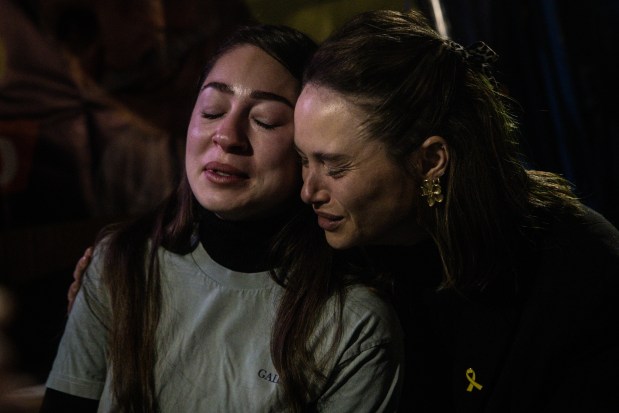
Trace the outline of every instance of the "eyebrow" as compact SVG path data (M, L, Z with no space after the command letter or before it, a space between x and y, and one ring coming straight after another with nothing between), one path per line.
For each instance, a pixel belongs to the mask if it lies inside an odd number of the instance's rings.
M321 152L313 152L311 156L321 161L326 162L324 161L330 162L334 162L336 163L348 159L348 155L342 154L332 154ZM305 156L305 154L295 145L294 147L298 154Z
M294 104L284 97L280 95L270 92L257 90L251 92L250 95L251 98L259 100L268 100L280 102L294 109ZM208 88L212 88L223 93L234 95L234 90L227 84L220 82L209 82L202 87L201 90L202 91Z

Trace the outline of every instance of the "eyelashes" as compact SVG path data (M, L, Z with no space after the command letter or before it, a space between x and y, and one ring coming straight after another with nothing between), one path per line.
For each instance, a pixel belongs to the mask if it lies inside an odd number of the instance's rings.
M218 113L208 113L203 111L201 114L202 118L213 120L218 118L222 116L224 114Z
M255 118L252 118L253 121L259 126L264 129L268 130L272 130L278 127L280 125L276 124L272 124L261 121Z
M325 165L327 172L327 176L331 177L336 178L342 177L350 168L346 167L348 166L329 167Z
M334 166L330 166L324 163L322 165L325 170L325 175L334 178L339 178L343 176L351 169L350 165ZM307 158L303 156L300 156L300 163L302 167L306 169L309 168L309 162Z
M282 125L278 123L261 120L252 116L251 121L253 122L259 127L266 130L272 130ZM202 118L210 120L215 120L223 117L225 113L211 113L202 111L201 114Z

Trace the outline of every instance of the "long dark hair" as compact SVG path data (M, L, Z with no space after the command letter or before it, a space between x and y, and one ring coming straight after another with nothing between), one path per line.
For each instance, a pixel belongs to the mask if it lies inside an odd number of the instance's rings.
M185 173L181 181L176 190L153 212L130 222L107 228L99 235L106 243L104 259L104 279L111 296L112 319L109 340L109 356L112 368L112 384L117 409L124 412L159 412L159 407L156 394L154 368L157 359L156 334L161 308L161 277L157 250L161 247L179 254L189 253L195 246L194 234L202 211L190 188ZM308 208L297 203L298 210L280 237L272 258L273 265L282 270L272 274L285 288L273 331L272 356L284 387L288 405L300 412L311 398L312 383L320 378L318 374L312 379L312 374L319 371L319 361L305 351L307 341L321 314L321 308L331 296L340 296L346 283L331 270L331 251L326 245L321 231L310 232L301 237L297 235L306 230ZM260 48L280 62L300 83L303 69L316 47L315 43L305 35L288 27L269 25L256 25L238 29L217 51L205 68L200 85L220 57L236 47L249 44ZM320 269L310 265L309 251L313 253L313 260L325 263Z
M364 109L368 115L362 138L381 141L394 161L411 173L408 157L430 136L439 135L447 141L449 153L448 168L442 181L446 201L431 208L418 197L418 222L433 238L440 252L445 274L443 285L466 289L482 290L500 270L505 270L514 257L516 245L527 228L543 225L542 217L565 213L579 213L582 206L573 194L567 181L556 174L526 170L519 152L516 122L510 109L511 101L497 89L489 76L459 52L453 43L440 37L418 12L383 11L362 13L343 26L323 43L307 68L304 82L323 86L339 92ZM419 185L412 190L419 190L421 177L416 176Z

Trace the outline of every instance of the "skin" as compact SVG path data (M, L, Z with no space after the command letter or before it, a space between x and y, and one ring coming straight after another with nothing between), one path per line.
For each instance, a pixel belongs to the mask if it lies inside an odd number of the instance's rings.
M186 152L186 171L191 188L200 204L223 219L234 220L258 219L278 213L284 203L299 189L299 168L293 145L294 121L294 107L300 88L298 81L275 59L255 46L245 45L233 49L219 59L205 80L194 108L188 129Z
M337 250L361 245L376 244L391 245L414 244L427 235L416 225L415 212L420 195L417 182L410 172L390 159L379 141L361 138L362 124L367 116L362 109L340 94L327 88L310 84L302 90L295 111L295 145L302 160L303 185L301 195L304 202L311 204L318 217L318 224L325 232L328 243ZM410 161L415 167L423 165L420 151L411 155Z
M74 302L78 292L81 287L82 281L82 277L86 270L92 259L93 249L92 247L88 247L85 251L84 254L77 263L75 268L73 272L73 281L69 288L67 295L68 302L67 311L67 315L71 310Z

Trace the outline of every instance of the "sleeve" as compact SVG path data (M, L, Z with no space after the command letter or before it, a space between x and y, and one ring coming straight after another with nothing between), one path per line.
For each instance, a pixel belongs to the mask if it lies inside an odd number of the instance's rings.
M585 411L589 413L619 412L619 336L616 329L619 324L619 231L595 212L589 212L577 226L572 225L561 227L548 244L553 246L545 251L538 271L539 275L522 318L524 329L520 343L530 343L519 360L526 360L526 368L517 370L518 374L513 376L513 382L522 387L518 401L525 409L549 412L572 411Z
M546 411L583 411L601 413L619 411L619 336L616 329L619 324L619 231L597 213L591 211L586 231L576 233L577 241L569 239L565 255L555 267L560 269L561 282L571 284L568 290L571 294L562 302L563 306L562 316L569 321L569 335L566 339L564 365L570 367L560 371L565 374L558 374L557 384L550 398Z
M44 395L39 412L40 413L55 413L59 412L68 413L96 413L98 409L98 400L87 399L60 392L47 388Z
M109 298L101 280L101 247L94 252L93 260L85 273L83 283L70 314L50 373L46 383L47 388L87 399L100 399L106 379L107 372L106 355L106 346L110 314Z
M399 322L394 311L389 305L369 291L360 287L352 291L347 298L342 317L343 328L333 369L329 373L326 385L317 403L318 411L325 412L333 412L376 413L397 411L403 379L404 354L403 345L403 336Z

